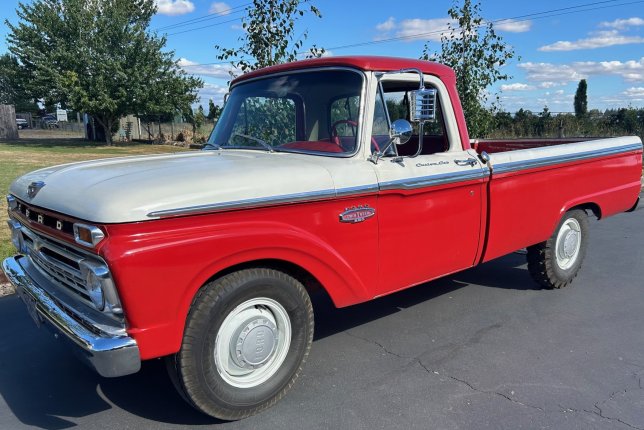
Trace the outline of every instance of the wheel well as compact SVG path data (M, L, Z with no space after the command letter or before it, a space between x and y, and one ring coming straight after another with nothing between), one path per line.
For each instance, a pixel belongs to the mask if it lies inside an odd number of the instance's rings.
M327 291L315 276L305 269L293 263L284 260L274 259L264 259L260 260L255 260L242 263L229 267L213 275L206 283L231 273L250 268L267 268L280 271L294 278L303 284L313 302L324 302L332 304L333 302Z
M584 203L568 209L568 211L576 209L580 209L586 211L588 214L588 211L592 212L593 215L599 220L601 219L602 215L600 206L595 203Z

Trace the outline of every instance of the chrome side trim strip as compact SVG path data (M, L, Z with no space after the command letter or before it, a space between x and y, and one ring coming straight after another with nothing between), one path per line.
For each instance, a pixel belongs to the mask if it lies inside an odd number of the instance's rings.
M309 192L250 199L196 206L149 212L147 216L153 218L161 218L196 214L201 213L224 211L235 209L247 209L261 207L271 205L297 203L307 201L316 201L332 199L336 197L336 190L321 190L319 191Z
M343 188L336 191L336 197L342 197L362 194L375 193L379 190L378 184L371 184L367 185L352 187Z
M442 185L457 182L461 182L485 178L489 175L488 170L478 169L474 171L464 172L456 172L413 178L384 182L380 184L380 190L407 190Z
M548 166L563 163L595 158L619 154L632 151L642 150L642 144L632 144L616 147L571 154L555 156L512 162L494 164L494 171L496 174L512 172L527 169ZM492 163L494 163L494 154L491 154L492 159Z
M343 188L336 190L327 190L250 199L173 209L154 211L146 215L151 218L164 218L218 212L239 209L250 209L275 205L331 200L335 198L377 193L379 191L397 189L406 190L440 185L457 182L486 178L489 174L487 170L478 169L474 171L434 175L375 184Z

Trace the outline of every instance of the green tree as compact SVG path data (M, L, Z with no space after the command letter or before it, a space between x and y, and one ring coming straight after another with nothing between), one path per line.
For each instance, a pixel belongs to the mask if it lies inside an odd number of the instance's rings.
M213 120L218 119L221 114L222 110L220 106L214 104L213 100L209 98L209 108L207 117L209 120Z
M26 86L28 80L25 72L15 56L6 53L0 56L0 104L10 104L15 106L16 112L37 112L38 106L34 98L30 96Z
M229 61L234 68L239 69L242 73L277 64L294 61L298 58L298 52L308 36L308 30L304 31L299 38L295 37L295 25L298 19L306 13L311 13L315 16L321 18L320 10L312 5L310 0L253 0L253 4L246 8L246 15L242 20L242 26L245 32L238 40L240 46L236 48L226 48L216 44L215 48L219 51L217 59L224 61ZM323 55L325 50L314 45L309 51L306 57L319 57ZM301 3L308 3L302 7Z
M19 3L17 14L20 20L16 25L6 22L9 29L8 42L10 51L17 56L29 76L29 90L40 98L63 103L71 109L91 114L104 129L107 143L111 144L111 129L117 120L126 114L169 113L197 100L196 92L203 84L201 80L187 75L173 60L174 52L164 50L167 40L149 32L148 27L156 9L154 0L35 0L29 4Z
M447 30L441 37L441 52L433 51L428 41L425 45L421 59L437 61L453 68L456 74L458 91L471 137L484 137L489 131L492 125L492 115L485 106L488 100L487 89L497 81L507 80L509 76L503 72L503 66L515 56L514 50L503 41L502 37L496 34L493 23L485 20L481 15L481 5L477 0L463 0L461 5L459 0L455 0L448 13L453 22L448 23Z
M579 83L574 97L574 107L575 115L579 118L586 116L588 110L587 91L587 83L585 79L581 79Z
M194 116L194 122L197 129L204 125L204 124L206 120L206 116L204 112L204 109L202 105L199 105L196 113Z

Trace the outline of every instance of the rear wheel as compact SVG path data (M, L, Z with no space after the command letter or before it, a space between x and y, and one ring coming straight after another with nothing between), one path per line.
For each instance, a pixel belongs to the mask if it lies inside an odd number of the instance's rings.
M582 210L571 210L565 214L551 237L546 241L528 248L527 256L529 272L535 281L546 288L562 288L568 286L577 275L579 271L586 253L588 238L588 222L586 213Z
M227 275L204 286L193 302L187 321L181 351L168 359L169 374L183 398L199 410L214 417L226 420L241 419L259 412L275 404L291 388L299 374L310 349L313 335L313 310L308 294L302 284L284 273L270 269L247 269Z

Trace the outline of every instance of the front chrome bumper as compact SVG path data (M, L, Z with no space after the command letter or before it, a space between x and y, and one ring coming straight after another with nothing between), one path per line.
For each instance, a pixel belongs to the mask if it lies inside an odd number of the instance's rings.
M37 324L44 321L48 327L52 329L56 337L68 340L74 345L75 352L101 375L105 377L114 377L128 375L136 372L141 368L141 363L138 345L134 339L126 335L115 335L98 330L90 321L84 321L71 313L42 286L28 272L26 268L29 264L26 257L16 256L5 259L2 264L2 269L29 309Z

